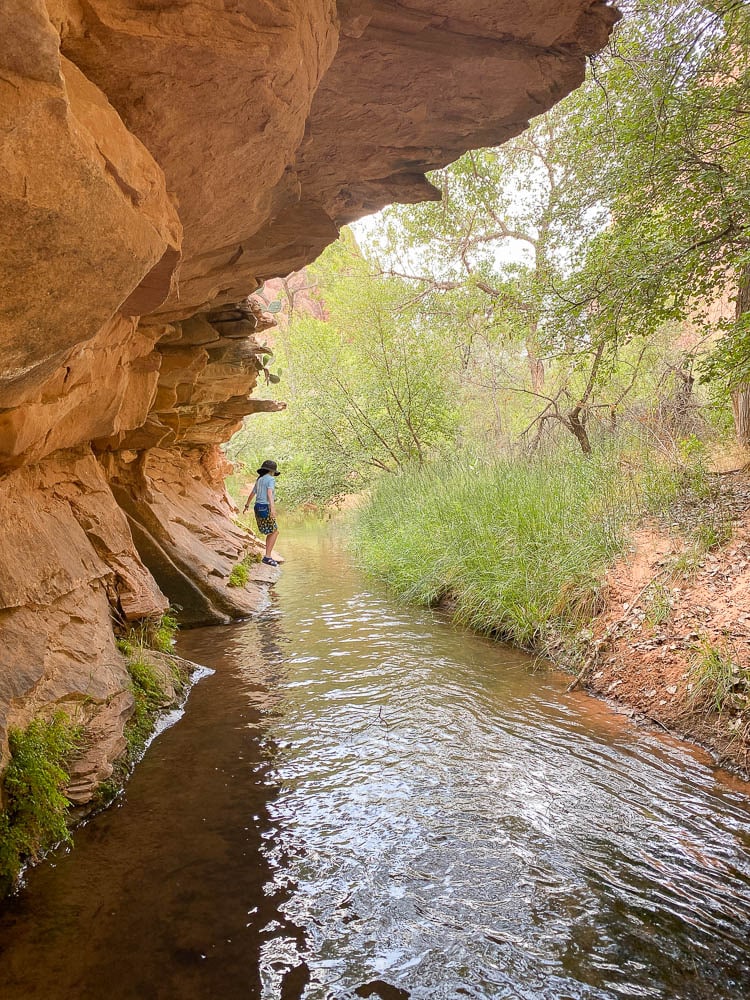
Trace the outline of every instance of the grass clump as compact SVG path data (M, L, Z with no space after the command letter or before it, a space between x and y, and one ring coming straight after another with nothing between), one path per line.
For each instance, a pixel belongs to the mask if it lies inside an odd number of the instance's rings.
M692 698L694 702L709 706L720 715L728 711L734 712L747 710L750 703L750 675L737 663L729 649L713 645L709 640L703 640L696 648L691 664L692 690Z
M69 802L64 793L70 776L69 764L81 741L81 729L73 724L64 713L59 712L50 720L35 719L24 729L10 729L9 734L10 761L1 778L3 809L0 813L0 888L5 893L13 887L25 859L34 860L57 843L71 841L67 818Z
M168 706L171 696L168 692L161 671L148 660L148 649L139 646L137 651L129 653L121 649L128 657L127 668L130 678L130 688L134 701L133 713L125 725L124 732L126 747L124 755L115 762L112 775L98 786L96 794L96 807L102 808L110 804L122 789L128 775L142 755L153 732L158 714ZM175 660L171 666L172 681L176 692L183 691L186 679Z
M249 582L250 576L250 570L252 565L261 561L261 554L249 551L233 568L228 579L228 586L233 587L243 587Z
M669 588L663 584L657 583L650 588L650 592L647 597L646 620L654 629L664 624L669 618L672 607L672 596Z
M126 657L131 689L134 700L134 712L126 724L124 734L126 741L125 757L111 779L99 787L98 798L103 803L111 801L121 786L127 774L144 750L146 743L154 728L156 714L165 704L165 690L158 671L149 660L149 651L170 652L178 626L172 614L168 613L157 619L146 619L131 628L116 640L117 649Z
M171 609L158 618L145 618L138 623L129 625L117 639L117 647L121 653L130 658L139 656L144 650L151 649L166 653L171 652L179 626L174 613Z
M127 665L131 680L131 688L134 699L134 713L126 725L124 733L127 745L126 757L128 766L134 764L144 750L147 741L154 729L155 716L165 705L165 690L156 668L143 657L137 657L130 660Z
M519 461L510 458L475 464L455 463L381 479L357 521L354 545L364 566L381 577L403 598L429 605L450 594L456 621L479 631L500 636L526 648L537 647L552 631L581 628L598 609L600 586L608 563L622 550L629 524L645 502L664 504L673 497L677 485L660 480L657 470L647 469L649 481L623 469L607 455L587 459L573 454L564 457Z
M243 560L233 566L228 581L228 586L238 588L243 587L248 583L250 570L248 564Z
M727 544L732 538L732 523L726 520L707 519L696 524L688 535L688 543L682 552L677 555L673 561L672 572L674 576L684 578L689 580L695 576L704 564L706 555Z
M698 525L694 532L695 541L700 550L707 552L713 551L728 543L732 537L732 526L729 520L710 520Z
M154 653L171 654L178 625L175 615L171 610L160 617L145 619L135 625L130 625L116 641L117 648L126 658L134 704L133 714L126 724L124 732L126 747L124 757L115 763L112 777L101 783L97 791L97 804L103 807L113 800L121 789L129 772L141 756L154 729L157 715L168 705L167 685L159 668L152 663ZM183 691L186 679L175 657L167 657L159 661L165 668L171 664L172 681L176 692Z
M152 648L165 653L171 652L179 626L176 617L170 608L153 626L150 638Z
M687 547L674 558L671 565L671 571L674 577L679 577L688 580L692 579L696 575L700 568L703 560L704 552L700 546L696 544L692 544Z

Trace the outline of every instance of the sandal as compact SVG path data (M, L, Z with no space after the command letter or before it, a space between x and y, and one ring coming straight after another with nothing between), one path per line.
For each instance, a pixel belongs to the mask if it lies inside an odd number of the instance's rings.
M277 567L279 562L270 557L262 557L262 563L273 567Z

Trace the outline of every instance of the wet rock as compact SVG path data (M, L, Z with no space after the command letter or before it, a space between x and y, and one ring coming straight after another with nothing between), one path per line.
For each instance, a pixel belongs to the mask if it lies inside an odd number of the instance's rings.
M250 580L255 583L266 584L273 584L277 582L281 574L280 568L261 563L256 563L250 567Z

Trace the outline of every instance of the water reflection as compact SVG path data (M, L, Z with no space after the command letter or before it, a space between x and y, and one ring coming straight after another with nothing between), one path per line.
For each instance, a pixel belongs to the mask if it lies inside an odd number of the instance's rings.
M280 832L267 851L282 850L297 887L283 908L309 932L310 998L350 997L362 981L386 983L415 997L664 997L746 997L750 981L745 945L750 927L749 819L745 785L739 793L717 783L713 771L680 744L641 731L586 698L563 698L563 685L554 674L531 677L513 652L447 628L426 614L396 610L381 596L358 589L334 544L326 553L315 602L292 575L279 588L285 615L297 624L284 651L290 665L283 711L271 729L286 751L279 761L280 793L270 809ZM314 539L303 552L306 564L317 559Z
M76 834L76 849L29 873L25 890L5 905L0 918L0 995L6 1000L17 998L153 998L260 997L268 989L287 1000L302 996L308 972L297 956L306 949L305 931L288 920L282 908L294 886L277 878L263 844L274 832L269 808L280 791L275 771L278 749L264 728L264 716L277 710L275 687L281 657L279 636L257 630L240 634L240 641L217 646L216 635L196 635L191 648L195 660L211 661L217 672L194 688L184 720L158 738L135 773L121 804L93 820ZM287 960L284 941L291 942L292 957Z
M180 639L184 654L217 670L195 690L182 723L159 738L129 786L125 803L80 831L75 852L31 873L27 889L0 918L0 994L3 998L126 997L304 1000L506 998L544 1000L643 998L738 1000L750 995L747 943L750 926L750 810L746 784L727 781L682 744L638 729L578 692L567 696L556 673L530 675L524 658L502 646L456 631L429 613L397 609L354 574L333 532L301 527L287 544L290 561L271 609L258 621L187 633Z

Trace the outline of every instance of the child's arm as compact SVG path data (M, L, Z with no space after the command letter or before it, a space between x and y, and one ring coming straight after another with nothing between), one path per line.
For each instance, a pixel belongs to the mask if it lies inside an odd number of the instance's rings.
M244 507L243 512L247 512L250 502L256 493L256 489L257 483L253 487L251 493L248 497L246 503Z
M269 486L268 496L269 498L269 511L271 518L275 519L276 515L275 502L275 489L273 484Z

